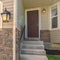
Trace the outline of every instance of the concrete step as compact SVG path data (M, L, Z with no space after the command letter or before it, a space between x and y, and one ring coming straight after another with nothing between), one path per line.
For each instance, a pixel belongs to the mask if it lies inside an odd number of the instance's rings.
M39 45L27 44L23 44L22 48L31 49L44 49L44 45Z
M41 55L30 55L24 54L20 54L20 60L48 60L47 56Z
M21 49L21 54L26 54L37 55L46 55L46 51L43 49Z
M30 44L39 45L43 45L43 41L23 41L23 44Z
M40 39L25 39L25 41L40 41Z

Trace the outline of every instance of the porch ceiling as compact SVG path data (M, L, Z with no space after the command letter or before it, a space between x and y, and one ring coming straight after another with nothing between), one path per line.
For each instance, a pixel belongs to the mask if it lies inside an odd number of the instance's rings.
M28 8L33 8L43 6L48 6L52 4L58 2L56 1L60 1L60 0L23 0L25 9Z

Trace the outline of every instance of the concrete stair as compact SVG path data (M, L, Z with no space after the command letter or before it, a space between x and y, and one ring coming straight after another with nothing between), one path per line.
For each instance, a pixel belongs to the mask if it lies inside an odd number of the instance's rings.
M23 41L23 44L31 44L34 45L32 44L39 45L43 45L43 41L32 41L28 40L30 41Z
M42 50L34 49L22 49L21 53L23 54L27 54L36 55L46 55L46 54L45 50L41 49Z
M30 44L23 44L22 48L31 49L44 49L44 45L40 45Z
M47 56L46 55L46 51L44 50L44 46L43 41L38 41L40 40L36 41L32 41L28 40L30 41L26 40L28 41L23 41L23 42L20 55L20 60L48 60Z

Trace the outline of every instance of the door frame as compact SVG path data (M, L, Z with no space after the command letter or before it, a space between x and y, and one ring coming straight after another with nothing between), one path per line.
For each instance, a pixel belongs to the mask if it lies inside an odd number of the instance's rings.
M25 39L36 39L40 39L40 35L41 23L41 8L33 8L31 9L26 9L25 12ZM33 10L38 10L39 22L39 37L37 38L30 38L28 37L28 33L26 32L28 32L27 27L27 11L35 11Z

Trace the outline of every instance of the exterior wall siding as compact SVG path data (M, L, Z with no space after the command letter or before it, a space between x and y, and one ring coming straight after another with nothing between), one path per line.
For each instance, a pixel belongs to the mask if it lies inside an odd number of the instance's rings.
M0 26L1 29L0 30L0 60L13 60L13 5L14 7L13 1L15 0L0 0L3 4L3 8L7 8L7 10L11 12L11 20L10 21L5 23L3 21L2 25L2 29Z
M2 13L3 9L6 8L7 8L7 10L11 13L11 17L9 21L10 22L3 23L5 22L0 21L1 26L0 27L1 28L13 28L13 14L14 6L13 8L14 4L14 0L0 0L2 2L3 6L2 7L2 11L0 13ZM0 8L1 8L1 7L0 6Z
M3 5L3 8L7 8L7 10L11 12L11 22L13 19L13 9L14 3L13 5L14 0L1 0L0 1L2 1Z
M60 43L60 30L41 30L40 33L40 39L45 42L56 43Z
M11 28L7 29L9 28L2 28L4 29L0 30L0 60L13 60L13 29Z
M41 12L41 24L41 30L49 30L50 26L49 27L50 23L50 20L49 22L50 18L49 11L49 6L46 6L46 7L41 7L41 11L42 11L43 8L47 9L46 10L46 13L45 14ZM47 16L48 16L48 17L47 18Z
M54 43L60 43L60 30L51 30L50 33L51 38L50 36L51 39L51 42Z

